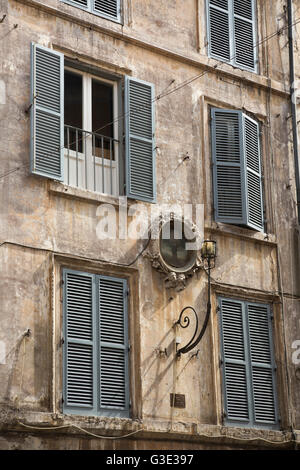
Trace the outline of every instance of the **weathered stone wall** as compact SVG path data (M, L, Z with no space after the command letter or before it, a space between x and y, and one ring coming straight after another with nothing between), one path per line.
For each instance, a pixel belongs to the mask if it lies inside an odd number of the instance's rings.
M300 429L300 383L297 366L292 363L292 343L300 338L300 290L299 229L296 224L295 185L289 95L288 40L286 31L259 45L260 76L221 64L214 70L215 61L206 57L205 0L124 1L124 25L118 25L55 0L1 0L0 15L7 15L0 25L1 57L0 87L1 211L0 241L1 275L0 338L7 354L0 368L0 398L4 434L0 448L57 448L54 437L19 435L24 429L16 424L17 419L35 424L76 422L61 415L62 354L61 347L61 268L65 266L129 277L131 290L130 309L131 361L133 408L133 421L96 420L91 425L95 432L120 431L125 434L143 425L148 432L144 441L132 444L125 440L118 448L159 448L178 447L175 434L164 441L157 433L172 429L182 437L221 432L222 412L216 298L219 294L273 303L279 400L283 429ZM67 57L76 58L104 70L128 75L154 83L157 95L207 70L203 77L156 102L157 187L159 203L205 203L205 233L218 241L218 259L213 275L213 309L210 325L198 348L177 360L175 356L175 333L173 325L183 307L193 305L199 313L200 321L204 319L207 297L207 278L203 270L191 279L186 289L179 293L165 289L162 278L142 256L131 269L113 266L108 263L130 263L141 249L142 243L136 245L131 241L100 242L96 236L98 199L84 198L75 191L68 197L63 186L29 174L30 118L26 111L30 105L30 45L32 41L64 52ZM265 199L268 234L214 223L213 219L209 106L221 106L242 109L261 120ZM287 23L284 1L258 0L258 38L265 38ZM69 435L60 440L59 448L93 448L104 445ZM181 393L186 395L186 409L170 408L170 393ZM280 433L248 430L247 436L259 435L274 440L284 439ZM213 448L213 441L205 445L199 441L183 441L182 448ZM220 439L217 445L224 448L233 446L233 441ZM189 331L181 331L182 343L189 339ZM91 422L80 419L80 425L85 428ZM29 328L32 332L29 337L22 336ZM181 161L188 152L190 160Z

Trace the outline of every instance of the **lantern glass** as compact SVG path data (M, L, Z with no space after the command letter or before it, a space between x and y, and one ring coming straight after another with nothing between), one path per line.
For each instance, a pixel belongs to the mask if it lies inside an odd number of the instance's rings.
M201 251L201 255L203 259L214 259L216 256L216 242L214 241L209 240L205 240L202 245Z

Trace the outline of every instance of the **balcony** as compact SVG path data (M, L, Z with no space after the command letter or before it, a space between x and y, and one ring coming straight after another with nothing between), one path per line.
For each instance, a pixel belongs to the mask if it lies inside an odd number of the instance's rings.
M64 140L65 144L64 155L64 182L68 185L95 192L115 196L119 196L118 177L118 164L117 160L118 152L118 140L93 132L86 131L69 125L64 125Z

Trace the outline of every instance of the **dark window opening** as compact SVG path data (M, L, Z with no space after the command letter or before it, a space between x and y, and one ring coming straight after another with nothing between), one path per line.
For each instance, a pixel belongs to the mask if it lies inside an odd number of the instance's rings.
M93 79L92 82L92 130L95 134L94 152L97 157L114 160L113 147L113 137L114 139L113 130L113 87Z
M64 115L65 133L64 137L65 141L65 147L71 150L82 152L83 142L82 130L83 126L83 109L82 76L65 70L64 97Z

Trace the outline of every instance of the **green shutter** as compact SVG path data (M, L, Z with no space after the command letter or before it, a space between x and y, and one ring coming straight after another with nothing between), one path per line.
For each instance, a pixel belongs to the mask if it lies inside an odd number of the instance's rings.
M63 139L64 121L64 58L63 54L32 43L31 50L31 98L32 102L31 113L31 172L38 175L59 180L63 180L63 161L64 143Z
M108 19L115 21L120 22L121 18L121 0L60 0L71 5L76 6L83 9Z
M128 415L129 407L128 368L128 336L127 313L127 288L125 280L108 277L100 276L98 285L99 291L99 316L100 350L100 408L110 410L120 410L124 412L120 415Z
M229 7L228 0L208 0L208 4L207 8L208 14L208 22L209 44L209 51L211 56L217 58L224 59L222 60L230 61L230 30Z
M269 306L267 305L229 299L219 298L220 316L221 348L222 359L225 419L227 425L239 425L257 427L271 427L278 428L278 411L276 391L275 365L273 349L271 315Z
M64 374L64 411L75 410L81 409L83 414L88 410L95 410L95 357L96 351L93 312L93 276L89 274L72 271L64 271L64 278Z
M120 0L92 0L92 7L93 11L106 17L116 19L120 19Z
M116 416L129 417L129 357L127 298L127 280L70 270L64 270L64 394L64 400L63 409L65 413L71 414Z
M251 364L252 387L254 415L254 422L257 424L276 424L278 419L276 393L275 374L275 364L273 351L272 330L272 325L270 309L268 305L254 304L247 304L248 325L250 358Z
M246 181L247 213L247 224L248 226L258 230L263 230L264 226L263 219L263 208L262 185L261 159L260 152L260 147L259 126L257 122L245 115L243 115L245 161Z
M129 198L151 202L155 202L156 197L155 178L155 155L154 132L154 85L128 77L126 77L125 84L125 109L126 151L126 193Z
M257 59L257 48L255 44L256 38L256 0L207 0L207 15L208 33L209 55L214 58L225 61L232 65L252 71L256 71Z
M64 2L69 3L72 5L75 5L84 8L88 8L90 0L63 0Z
M216 221L244 226L260 231L264 230L263 203L262 178L261 164L259 124L255 121L239 111L212 108L212 147L213 169L214 209Z
M251 70L255 70L256 51L255 44L255 26L254 22L256 5L254 0L233 0L234 26L234 42L235 46L234 55L236 64L250 69Z
M222 222L242 225L246 224L245 211L246 207L245 192L245 181L243 155L241 112L217 109L212 108L212 142L214 197L215 215L215 220Z
M245 351L244 312L243 303L239 301L220 299L220 306L221 332L221 339L223 362L223 375L225 411L226 422L235 421L239 421L242 423L249 423L249 393L247 379L249 372L249 368Z

